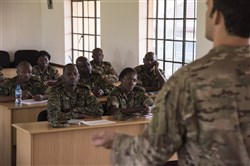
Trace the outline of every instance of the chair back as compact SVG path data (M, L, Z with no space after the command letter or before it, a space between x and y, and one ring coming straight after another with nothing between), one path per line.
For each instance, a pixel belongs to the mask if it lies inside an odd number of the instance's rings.
M48 114L47 115L47 110L44 110L42 111L38 114L37 121L47 121L48 120L47 116Z
M8 52L6 51L0 50L0 66L3 68L9 68L10 66L10 56Z
M37 57L38 51L36 50L19 50L15 52L14 57L14 63L15 67L22 61L26 61L30 63L33 67L34 66L37 64Z

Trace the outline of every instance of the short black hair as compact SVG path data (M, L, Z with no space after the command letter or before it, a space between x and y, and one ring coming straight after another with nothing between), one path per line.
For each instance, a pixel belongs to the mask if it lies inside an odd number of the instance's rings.
M70 63L66 64L63 68L63 75L64 75L66 68L71 67L75 67L77 69L76 65L72 63Z
M119 81L121 81L124 77L126 75L129 73L133 73L137 74L136 70L132 69L134 68L126 67L128 68L123 69L120 74L119 77Z
M223 14L225 22L225 26L227 31L230 35L234 35L245 38L249 38L250 36L250 0L213 0L213 8L211 14L211 15L217 10L221 12Z
M41 51L39 51L37 55L37 59L38 61L39 57L43 56L47 56L50 61L51 57L51 56L47 51L43 50Z
M94 54L94 53L99 51L103 52L104 51L100 48L96 48L92 50L92 54Z

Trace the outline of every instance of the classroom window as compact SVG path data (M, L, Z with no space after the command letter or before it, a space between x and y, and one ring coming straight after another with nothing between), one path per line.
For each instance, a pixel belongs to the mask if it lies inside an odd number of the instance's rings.
M88 58L88 59L92 59L92 50L97 47L101 47L100 44L101 42L100 37L101 39L100 18L100 0L73 0L71 1L72 15L72 60L74 63L76 59L80 56L84 56Z
M156 53L161 68L165 70L166 78L170 77L173 73L181 67L191 62L195 59L196 55L195 48L196 50L196 14L197 0L147 0L147 51L152 51Z

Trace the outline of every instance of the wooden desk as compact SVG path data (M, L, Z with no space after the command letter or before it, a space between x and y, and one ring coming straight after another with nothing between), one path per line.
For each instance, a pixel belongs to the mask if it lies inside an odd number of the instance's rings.
M0 103L0 165L3 166L11 166L12 154L12 148L16 143L16 133L15 129L11 125L14 123L35 122L37 119L38 113L47 108L47 104L41 104L37 105L27 106L24 105L20 107L16 107L14 102L9 102L11 103Z
M110 160L110 151L103 148L97 148L92 145L90 138L91 135L102 130L107 129L132 135L136 135L141 133L146 125L148 124L149 120L145 119L134 119L136 120L122 121L117 121L117 123L113 124L97 126L88 126L78 125L72 126L65 128L51 128L47 122L36 122L32 123L12 124L17 130L17 165L84 165L88 166L93 165L111 165ZM103 117L104 119L108 119L112 120L111 117Z

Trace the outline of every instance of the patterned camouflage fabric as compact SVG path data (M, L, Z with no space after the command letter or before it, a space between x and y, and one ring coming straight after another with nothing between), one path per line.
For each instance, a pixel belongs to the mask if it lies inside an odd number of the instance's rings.
M234 47L228 47L224 46L212 49L206 56L184 67L176 72L165 84L155 100L155 107L153 110L153 118L141 136L133 137L126 135L119 135L113 144L112 156L114 165L145 166L160 165L172 156L176 151L178 154L178 165L183 166L250 166L249 154L250 150L250 52L250 46Z
M29 81L23 84L19 82L18 77L19 76L16 76L10 79L6 80L0 88L0 95L9 96L14 96L15 94L16 85L20 84L22 91L27 91L31 93L33 95L44 94L47 87L45 86L43 86L42 82L41 82L37 80L33 77L31 77Z
M117 82L118 80L118 76L111 64L110 62L103 61L101 66L96 65L93 60L91 61L90 62L92 66L92 71L96 73L98 73L103 76L103 75L108 79L110 83ZM115 72L115 76L114 74Z
M2 72L1 73L2 68L0 66L0 82L5 80L5 78Z
M48 67L45 72L41 71L39 67L38 66L34 66L32 70L32 73L35 78L43 82L49 80L57 80L60 76L58 72L58 70L51 66L48 66Z
M103 110L99 103L98 99L95 97L88 86L80 84L78 84L75 90L76 91L68 91L64 82L61 82L61 83L51 88L50 97L49 95L47 111L48 111L48 119L52 126L55 127L59 127L63 126L60 122L66 121L73 118L78 118L79 113L91 116L100 116L103 114ZM68 112L63 112L62 113L61 108L68 109L72 110Z
M108 95L112 90L114 87L106 78L97 73L93 73L89 76L91 77L83 78L80 79L80 83L82 83L88 85L91 89L92 92L95 92L101 89L104 91L104 95Z
M133 90L128 96L122 92L120 85L112 91L108 97L107 102L108 108L110 108L112 106L116 108L130 108L134 107L141 106L144 104L151 106L154 104L153 99L149 97L150 96L146 93L144 88L137 86L135 86ZM135 117L137 115L135 114L123 114L122 112L118 111L113 115L114 119L119 120L124 120Z
M159 82L157 76L157 74L156 74L154 69L153 72L149 74L146 71L143 66L145 65L139 65L134 68L136 71L138 75L138 85L149 86L153 87L157 87L159 86ZM163 70L161 69L159 69L162 75L165 77L165 74Z

